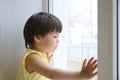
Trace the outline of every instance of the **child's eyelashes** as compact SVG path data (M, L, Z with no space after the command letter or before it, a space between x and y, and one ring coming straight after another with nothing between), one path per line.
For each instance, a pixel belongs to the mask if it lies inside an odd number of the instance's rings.
M53 38L58 38L58 36L53 36Z
M59 36L53 36L53 38L59 38Z

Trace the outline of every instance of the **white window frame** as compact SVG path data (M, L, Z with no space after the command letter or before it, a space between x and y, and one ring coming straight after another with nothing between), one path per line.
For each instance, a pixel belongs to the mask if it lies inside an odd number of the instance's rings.
M98 74L99 72L98 76L98 80L117 80L117 69L116 71L117 65L116 67L117 63L117 39L116 41L117 37L117 32L116 34L117 30L116 32L117 28L117 25L116 20L117 22L116 8L117 10L116 3L117 5L116 0L98 0Z
M42 0L42 6L41 4L42 8L42 11L45 12L49 12L49 10L48 5L49 7L48 1L50 0Z

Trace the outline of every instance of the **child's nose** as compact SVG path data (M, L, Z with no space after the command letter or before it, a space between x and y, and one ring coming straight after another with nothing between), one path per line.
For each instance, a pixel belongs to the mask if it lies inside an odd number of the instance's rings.
M57 39L57 43L59 43L59 39Z

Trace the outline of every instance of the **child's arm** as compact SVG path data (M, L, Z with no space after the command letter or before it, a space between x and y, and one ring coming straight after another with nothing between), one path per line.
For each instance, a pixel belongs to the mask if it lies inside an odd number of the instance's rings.
M82 72L78 71L79 72L75 71L74 72L72 71L68 71L59 69L55 69L51 67L42 60L38 55L34 54L30 55L29 55L26 60L26 66L29 67L34 71L38 72L38 73L51 79L63 79L68 80L75 79L73 80L80 79L87 79L91 78L97 74L97 72L94 72L97 66L96 62L97 61L93 59L95 58L91 58L87 64L86 65L86 60L84 61L82 70L80 71Z

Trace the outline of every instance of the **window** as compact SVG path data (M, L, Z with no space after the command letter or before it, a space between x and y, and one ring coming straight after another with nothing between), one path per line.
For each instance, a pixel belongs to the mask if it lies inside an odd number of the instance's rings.
M119 17L117 16L116 15L116 4L118 0L110 0L108 3L108 0L98 0L98 32L97 30L98 39L96 43L98 43L98 51L96 52L100 53L96 55L98 55L99 66L98 71L99 71L98 80L117 80L116 74L117 74L116 64L117 60L116 62L117 57L116 52L116 34L116 17ZM75 41L74 42L74 38L68 38L69 34L65 32L69 32L69 28L70 29L66 21L67 21L66 16L67 16L65 10L66 12L66 8L65 6L69 4L67 2L71 0L60 0L56 2L56 0L49 0L52 5L50 10L48 10L57 16L61 19L64 27L63 31L61 35L62 39L61 38L60 46L56 52L55 54L57 54L54 56L60 56L55 59L54 57L53 64L55 60L55 62L58 62L58 64L54 64L54 65L61 66L63 68L68 65L65 64L67 64L66 61L70 60L72 55L68 52L71 52L69 48L73 45L73 46L77 44L79 45L80 45L80 41L79 44ZM74 58L72 57L73 60L72 60L81 62L79 61L83 58L75 59L76 56L74 56ZM94 40L96 36L95 35L97 33L94 33L94 37L93 36L92 41L96 41ZM87 41L88 37L87 39L84 38L85 41ZM76 10L78 10L79 7L78 6ZM87 0L83 1L85 2ZM64 56L61 55L65 54L64 55ZM75 10L71 11L72 12ZM91 0L93 1L95 0ZM75 42L76 44L74 44ZM71 49L73 49L72 47ZM78 51L77 53L79 53ZM60 4L57 4L58 3ZM63 6L60 6L61 5ZM81 41L82 43L82 40ZM71 43L73 44L70 44Z
M68 25L68 34L69 32L68 36L69 42L68 48L69 48L70 59L74 59L75 61L75 59L79 60L79 61L84 59L85 58L89 58L93 56L97 58L97 0L71 0L67 2L68 5L66 7L66 21ZM76 56L75 54L76 51Z
M58 3L57 5L58 1L52 0L51 0L52 6L50 9L51 11L49 12L51 12L60 18L63 24L63 32L61 38L62 36L62 40L64 39L65 42L62 42L66 44L67 45L64 45L66 49L67 54L66 52L67 57L68 61L70 58L70 60L81 61L85 58L89 58L93 56L96 58L97 58L97 0L67 0L63 0L59 1L59 5ZM62 43L61 45L63 45Z

